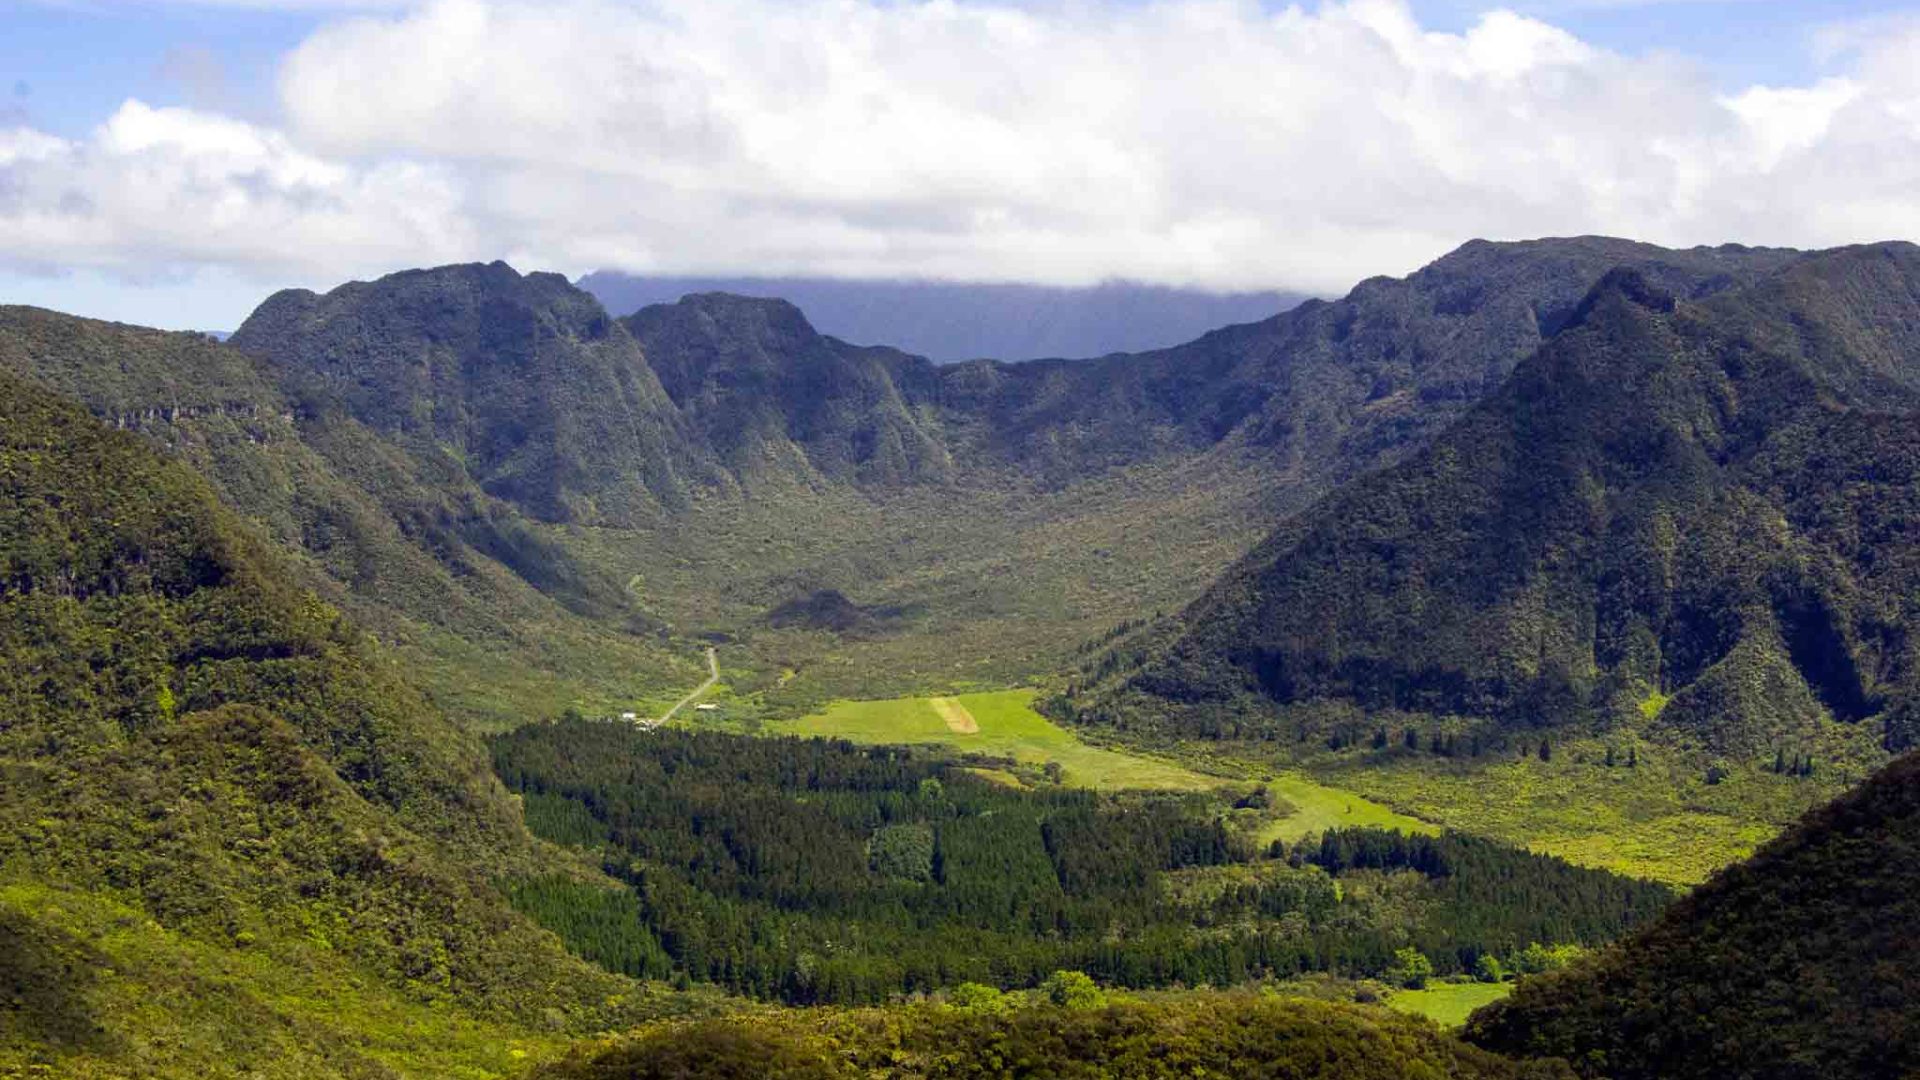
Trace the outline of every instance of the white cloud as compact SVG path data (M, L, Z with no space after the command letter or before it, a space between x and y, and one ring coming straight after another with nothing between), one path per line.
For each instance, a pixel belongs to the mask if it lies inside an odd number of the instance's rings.
M1366 273L1405 271L1469 238L1607 232L1678 244L1733 240L1815 246L1920 233L1920 33L1848 41L1847 71L1812 86L1755 87L1727 96L1681 59L1615 55L1536 18L1494 11L1462 34L1428 32L1399 0L1363 0L1273 11L1251 0L1063 0L1001 5L970 0L445 0L399 14L338 19L287 58L280 79L286 134L130 104L89 142L27 152L0 135L0 249L45 261L235 263L360 272L459 257L505 257L530 266L1087 281L1116 276L1171 282L1341 289Z
M129 100L85 140L70 141L30 130L0 131L0 269L104 269L130 277L168 278L204 266L248 269L264 275L461 255L480 247L444 169L395 161L356 167L298 150L285 135L220 116L183 109L158 109Z

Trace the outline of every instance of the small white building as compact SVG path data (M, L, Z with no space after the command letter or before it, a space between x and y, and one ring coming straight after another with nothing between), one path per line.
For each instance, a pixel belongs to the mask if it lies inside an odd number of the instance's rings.
M701 712L716 712L720 709L719 705L712 703L700 703L695 706L695 710Z
M634 723L639 719L637 713L629 711L620 714L620 718L623 722Z

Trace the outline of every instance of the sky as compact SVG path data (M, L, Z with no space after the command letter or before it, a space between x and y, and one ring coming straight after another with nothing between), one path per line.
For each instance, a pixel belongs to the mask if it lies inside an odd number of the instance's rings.
M413 266L502 258L523 269L1087 283L1108 280L1338 294L1366 275L1407 273L1469 239L1605 233L1679 246L1730 241L1809 247L1920 236L1920 2L1728 0L1340 0L517 0L0 0L0 300L173 328L231 329L272 289L329 286Z

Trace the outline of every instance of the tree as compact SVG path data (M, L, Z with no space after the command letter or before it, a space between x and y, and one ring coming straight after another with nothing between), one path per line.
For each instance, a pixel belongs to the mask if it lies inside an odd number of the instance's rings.
M868 840L868 855L872 869L883 876L912 881L926 881L932 879L932 867L935 842L932 827L918 823L887 826L876 831Z
M1405 989L1423 989L1434 972L1434 967L1430 959L1414 947L1410 946L1396 950L1394 963L1386 973L1387 980Z
M1504 981L1507 975L1505 967L1497 957L1490 953L1481 954L1475 966L1474 975L1477 981L1484 983L1498 983Z
M997 1012L1006 1008L1008 1004L1006 994L996 988L973 982L964 982L954 988L950 994L949 999L952 1005L959 1008L991 1012Z
M1106 996L1091 977L1081 971L1057 971L1041 984L1040 989L1050 1002L1058 1006L1071 1009L1093 1009L1103 1007L1106 1003Z
M1552 758L1551 744L1549 738L1543 737L1538 748L1538 757L1541 762L1550 762Z
M1417 750L1419 743L1418 734L1416 730L1410 727L1405 730L1403 737L1403 741L1406 748L1410 750Z

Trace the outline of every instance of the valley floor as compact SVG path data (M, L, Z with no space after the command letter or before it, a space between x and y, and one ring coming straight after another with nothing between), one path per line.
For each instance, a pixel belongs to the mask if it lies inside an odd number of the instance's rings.
M984 761L979 772L1012 784L1023 783L1012 766L1058 767L1064 784L1101 790L1201 790L1263 782L1276 808L1253 836L1262 849L1276 840L1292 842L1331 828L1385 828L1430 835L1448 828L1485 835L1586 866L1687 888L1749 854L1806 811L1846 787L1847 775L1797 779L1749 768L1709 785L1694 764L1675 753L1649 746L1629 768L1623 756L1607 767L1603 744L1569 743L1551 763L1535 758L1464 763L1411 752L1316 754L1278 760L1266 744L1179 747L1154 752L1116 744L1095 745L1033 710L1035 690L1015 689L954 695L835 701L799 719L735 721L731 705L723 705L718 720L682 718L682 722L769 735L840 738L864 744L935 745L1008 764L1004 770ZM956 710L975 726L955 722Z

